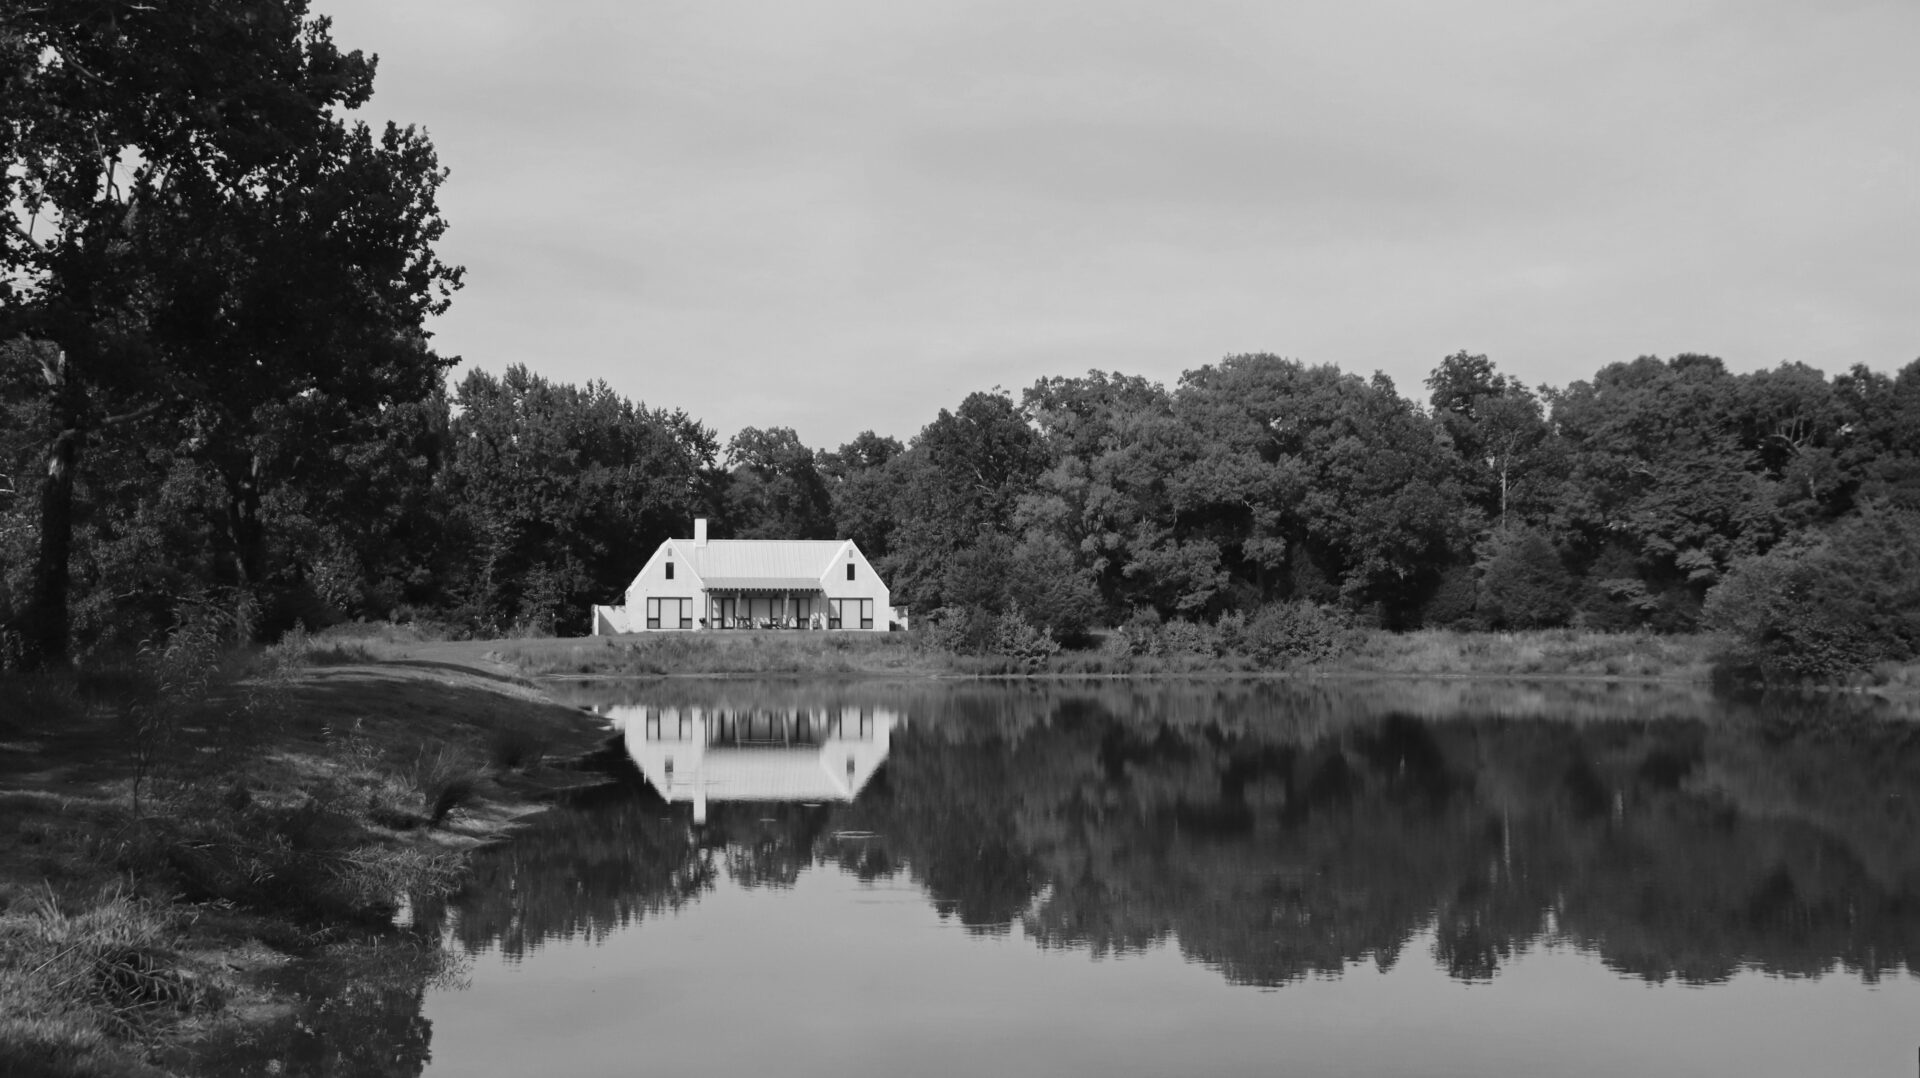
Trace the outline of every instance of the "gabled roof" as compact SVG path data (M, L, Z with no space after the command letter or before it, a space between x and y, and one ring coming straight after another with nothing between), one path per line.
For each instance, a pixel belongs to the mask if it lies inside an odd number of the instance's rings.
M710 585L723 579L730 586L769 586L765 584L744 584L748 581L798 581L811 585L818 582L833 566L836 559L850 544L850 540L711 540L699 546L687 539L668 540L677 560L690 567L695 575Z

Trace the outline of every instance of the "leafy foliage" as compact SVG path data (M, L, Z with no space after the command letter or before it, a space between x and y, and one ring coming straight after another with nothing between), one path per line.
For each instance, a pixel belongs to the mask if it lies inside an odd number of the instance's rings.
M428 395L446 364L428 348L424 320L444 310L462 275L433 253L444 230L435 195L445 176L424 133L390 124L380 133L344 114L368 102L374 61L334 46L327 20L309 16L304 0L192 1L159 5L7 5L0 17L0 73L8 106L0 137L0 201L10 207L0 239L0 339L31 341L43 377L47 432L30 592L13 619L34 656L56 661L66 656L75 537L88 547L80 468L93 452L164 446L154 471L174 476L184 460L200 466L220 581L259 593L272 575L262 500L284 478L282 453L302 414L343 419Z
M1549 540L1537 530L1526 529L1513 531L1497 530L1483 547L1478 607L1479 615L1493 628L1514 629L1552 628L1566 624L1572 613L1571 578Z
M481 371L469 372L454 397L461 414L450 426L451 451L443 480L467 546L462 567L468 575L453 588L465 616L497 632L518 625L540 626L546 631L584 630L589 606L619 592L630 577L634 552L647 551L682 529L703 503L704 484L718 454L714 433L684 413L632 404L600 382L582 388L554 384L516 364L498 378Z
M783 427L761 430L747 426L728 443L724 506L721 523L731 539L833 539L834 523L831 496L811 450L806 448L792 429Z
M1734 658L1756 667L1762 675L1793 680L1822 679L1862 671L1881 661L1905 662L1920 656L1920 513L1871 509L1823 533L1737 563L1724 583L1709 596L1704 615L1708 626L1735 634L1743 650Z

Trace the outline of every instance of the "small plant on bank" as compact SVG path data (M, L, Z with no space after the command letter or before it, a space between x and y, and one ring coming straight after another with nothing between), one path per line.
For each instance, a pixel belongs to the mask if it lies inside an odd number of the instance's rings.
M529 772L538 767L550 747L549 740L530 730L513 727L503 727L492 734L488 749L489 764L497 770Z
M232 605L204 598L182 600L173 625L165 637L142 642L137 665L147 685L127 709L127 742L134 763L131 797L135 812L139 812L142 795L162 773L179 767L183 727L194 721L203 724L228 661L229 645L237 624Z
M443 823L452 812L473 800L477 795L480 774L467 755L443 746L431 749L423 748L414 763L411 773L412 782L422 799L428 824L436 827Z
M174 945L181 927L177 915L128 893L117 883L76 909L49 889L0 909L0 1074L70 1074L115 1073L116 1041L134 1040L151 1047L189 1012L218 1009L224 997L212 980L183 961Z

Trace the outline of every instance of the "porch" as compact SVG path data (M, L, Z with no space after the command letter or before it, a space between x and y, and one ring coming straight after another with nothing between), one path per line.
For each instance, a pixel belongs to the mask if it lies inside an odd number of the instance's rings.
M828 598L817 580L708 580L705 591L707 608L701 627L718 630L765 630L822 631L873 627L873 600Z

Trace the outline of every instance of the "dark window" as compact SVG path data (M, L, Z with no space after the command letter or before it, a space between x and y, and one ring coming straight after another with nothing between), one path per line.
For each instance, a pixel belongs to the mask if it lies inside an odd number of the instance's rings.
M849 562L846 566L846 579L850 581L854 580L856 576L856 567L855 563Z
M873 629L873 600L863 598L860 602L860 629Z
M670 561L665 564L665 579L671 580L674 579L674 564Z
M661 616L660 608L661 604L658 598L648 598L646 602L646 624L648 629L659 629Z

